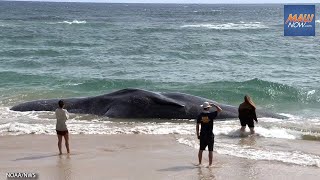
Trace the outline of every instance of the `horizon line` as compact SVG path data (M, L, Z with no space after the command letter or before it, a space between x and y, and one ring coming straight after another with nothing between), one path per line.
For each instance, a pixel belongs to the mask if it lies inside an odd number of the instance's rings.
M204 3L187 3L179 3L171 2L173 3L168 2L164 3L158 2L101 2L97 1L93 2L87 1L62 1L52 0L47 1L39 0L5 0L3 1L10 2L39 2L58 3L92 3L111 4L187 4L191 5L200 4L216 5L214 4L225 5L264 5L262 4L269 5L290 4L295 4L299 5L306 4L314 4L312 5L320 4L320 3L280 3L275 3L277 2L271 3L258 3L260 2L254 3Z

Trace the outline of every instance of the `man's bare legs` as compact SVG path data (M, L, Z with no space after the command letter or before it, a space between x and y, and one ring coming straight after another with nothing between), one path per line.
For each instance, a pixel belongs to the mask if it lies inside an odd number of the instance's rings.
M212 164L213 155L213 151L209 151L209 166L213 165Z
M208 155L209 159L209 166L213 165L212 164L213 158L213 151L209 151ZM199 165L203 164L202 163L202 158L203 150L199 150L198 157L199 161Z
M68 132L65 136L64 134L65 144L67 150L67 153L70 154L69 143L69 137ZM61 147L61 144L60 145Z
M200 166L202 162L202 156L203 150L199 150L198 154L199 164Z
M249 130L250 128L250 133L252 134L256 134L255 133L254 127L250 127Z
M61 147L62 139L62 135L57 135L58 137L58 143L59 155L63 154L62 153Z
M240 131L240 135L243 136L245 131L246 126L241 126Z

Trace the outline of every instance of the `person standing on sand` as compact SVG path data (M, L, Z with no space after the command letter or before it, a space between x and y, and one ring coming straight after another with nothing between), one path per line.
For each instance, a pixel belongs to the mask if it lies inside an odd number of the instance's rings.
M69 114L67 110L62 108L64 108L64 103L61 99L58 103L58 107L59 106L55 111L56 119L57 119L56 126L56 130L58 138L58 141L59 155L63 154L62 153L61 146L62 142L62 138L63 136L65 140L65 144L67 151L67 153L70 154L69 143L69 137L68 130L66 125L66 121L69 117Z
M239 114L238 116L240 120L241 127L240 132L242 135L245 131L246 125L248 125L251 134L253 134L255 133L254 128L254 121L258 122L255 110L256 108L256 106L248 95L247 94L244 98L244 102L239 105L239 109L238 110Z
M212 166L213 151L214 139L214 135L212 131L213 129L213 121L216 117L219 114L217 113L223 111L220 107L214 104L210 104L209 102L205 102L200 106L203 108L203 112L200 113L197 118L196 133L197 136L200 141L200 146L198 154L199 164L200 166L202 162L202 156L203 152L208 145L209 157L209 167ZM209 111L211 106L214 106L217 110L218 111L211 112ZM201 130L199 134L199 132L200 126L201 124Z

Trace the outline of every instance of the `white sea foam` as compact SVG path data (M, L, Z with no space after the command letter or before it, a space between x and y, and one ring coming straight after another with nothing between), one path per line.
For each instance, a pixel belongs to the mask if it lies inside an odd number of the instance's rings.
M195 122L176 120L172 120L173 122L144 122L121 120L122 119L115 120L91 115L71 114L71 119L67 121L67 124L70 129L72 134L172 134L191 135L195 134ZM0 135L37 134L54 134L55 117L53 112L38 111L20 112L12 111L7 107L0 107ZM311 135L316 137L320 136L320 130L313 126L320 123L319 118L310 119L303 121L296 116L292 116L287 120L283 120L271 118L260 118L255 130L260 137L286 139L303 139L303 136L307 135ZM240 136L239 127L239 120L235 119L234 120L222 121L215 121L213 132L217 135L224 136L232 138Z
M10 123L0 124L0 135L13 135L32 134L52 134L54 133L54 129L53 125L32 124L21 123L15 122Z
M195 134L195 125L188 123L159 123L125 122L99 121L101 120L79 120L79 118L73 118L75 119L68 120L67 124L69 129L72 134L170 134L191 135ZM9 135L32 134L54 134L55 123L55 119L49 119L45 120L38 120L28 121L10 122L4 123L0 125L0 135ZM256 131L259 136L267 138L294 139L300 139L304 135L310 135L310 132L301 132L283 128L272 128L256 127ZM238 125L224 125L215 125L214 130L213 129L215 135L220 135L229 137L233 138L236 137L240 137L240 133Z
M298 151L289 152L285 151L277 151L265 149L256 149L249 146L239 146L232 144L219 144L217 145L217 149L216 151L220 154L224 154L239 157L257 160L272 160L277 161L294 164L300 165L315 166L319 167L320 161L320 156L305 153Z
M58 22L60 23L73 24L84 24L88 22L84 21L72 20L74 21L68 21Z
M84 20L82 21L76 20L72 20L74 21L68 21L54 22L48 22L45 24L70 24L68 25L75 24L84 24L88 23Z
M6 27L10 25L4 22L0 21L0 27Z
M124 123L120 124L100 122L84 121L70 120L66 123L71 134L189 134L187 135L194 134L194 126L187 125L183 126L184 125L177 126L170 124L153 124L145 123L137 125L133 124ZM24 123L12 122L0 124L0 135L10 135L33 134L46 134L50 135L55 134L55 121L45 124L33 123Z
M295 116L291 114L285 113L278 113L281 115L288 117L289 119L293 119L300 118L300 117Z
M275 138L290 139L297 139L302 136L297 137L289 132L291 131L284 128L275 128L267 129L262 127L258 127L254 129L258 132L257 135L259 135L263 137L271 138Z
M84 83L69 83L65 85L72 86L77 86L82 84Z
M315 90L311 90L307 92L308 97L309 96L315 94L316 91Z
M251 29L265 29L269 27L265 25L264 25L259 22L251 22L247 23L243 22L238 22L240 23L224 23L220 24L216 23L212 24L192 24L180 26L183 28L205 28L209 29L226 30L234 30Z
M270 138L289 139L297 139L302 136L298 136L298 137L293 134L290 133L290 130L289 130L282 128L271 128L269 129L262 127L259 126L255 128L255 130L257 135L263 137ZM229 126L223 126L217 127L217 126L213 129L215 135L222 135L230 137L240 137L241 135L239 127Z
M172 123L166 124L162 124L162 123L160 124L146 124L133 127L127 130L128 132L132 132L136 134L178 134L190 135L195 133L195 127L194 125L186 124L176 125Z
M216 143L215 146L215 151L220 154L230 155L232 156L250 159L257 160L258 160L280 161L281 162L306 166L315 166L320 167L320 156L309 154L303 152L297 151L287 152L289 151L278 151L266 149L259 148L259 149L254 148L250 146L245 146L243 145L241 146L233 144L220 143ZM177 139L177 143L178 142L194 148L199 148L199 146L198 141L185 139L186 138L181 138Z

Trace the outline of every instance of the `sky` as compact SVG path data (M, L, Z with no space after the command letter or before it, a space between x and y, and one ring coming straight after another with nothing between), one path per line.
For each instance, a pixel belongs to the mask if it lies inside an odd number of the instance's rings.
M279 3L283 4L290 3L320 3L320 0L18 0L21 1L45 1L64 2L93 2L112 3L192 3L199 4L197 3L214 4L221 4L221 3L225 4L234 3L236 4L241 3L239 4L248 3L252 4L269 3Z

